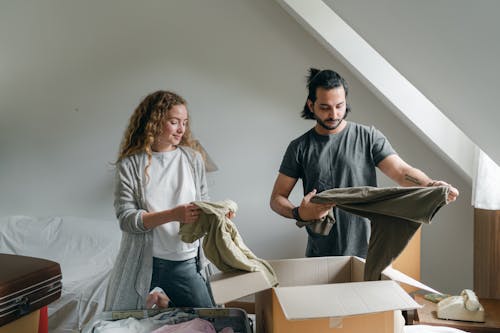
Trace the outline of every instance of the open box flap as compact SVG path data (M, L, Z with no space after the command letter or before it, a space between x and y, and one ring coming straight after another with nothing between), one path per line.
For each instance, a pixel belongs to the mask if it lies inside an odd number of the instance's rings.
M355 282L318 285L273 288L287 320L293 320L332 317L342 317L395 310L408 310L422 307L412 299L396 282L387 280L383 281Z
M386 277L391 280L406 284L411 286L416 287L419 289L431 292L431 293L442 294L442 293L416 280L391 267L387 267L382 273L383 276Z
M214 300L216 304L224 304L230 301L264 290L271 288L271 286L261 271L256 272L234 271L235 272L217 273L210 277L210 284Z
M327 257L268 260L278 276L280 284L275 290L291 287L307 286L331 284L332 286L344 283L348 284L363 283L374 283L378 284L383 281L363 282L364 259L357 257ZM211 276L210 281L213 297L217 304L222 304L271 288L263 273L259 272L235 271L231 272L218 273ZM411 285L423 290L439 293L433 289L388 266L381 275L384 280L390 280ZM405 295L410 297L398 286Z

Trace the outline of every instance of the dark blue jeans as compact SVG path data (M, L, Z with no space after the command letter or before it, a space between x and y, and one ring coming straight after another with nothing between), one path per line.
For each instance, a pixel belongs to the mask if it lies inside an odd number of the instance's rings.
M170 299L170 307L213 307L214 303L212 299L208 284L197 269L197 259L194 258L183 261L172 261L153 257L153 271L151 285L151 289L157 286L162 288Z

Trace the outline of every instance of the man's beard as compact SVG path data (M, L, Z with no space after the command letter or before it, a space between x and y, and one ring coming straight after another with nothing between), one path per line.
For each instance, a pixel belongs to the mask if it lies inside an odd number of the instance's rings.
M325 129L331 131L336 129L341 125L343 120L347 117L347 113L345 113L344 117L340 119L336 119L330 118L326 119L326 121L335 121L333 126L330 126L328 125L323 121L317 117L315 115L315 118L318 124Z

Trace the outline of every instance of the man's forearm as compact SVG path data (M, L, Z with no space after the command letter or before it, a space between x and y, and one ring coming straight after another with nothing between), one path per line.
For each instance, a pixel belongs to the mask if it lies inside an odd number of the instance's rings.
M403 173L402 179L398 182L400 184L399 185L407 187L412 186L432 186L433 180L420 170L415 168L407 168Z
M292 209L294 208L294 205L286 198L282 196L276 196L271 199L270 205L273 211L282 216L288 218L293 219Z

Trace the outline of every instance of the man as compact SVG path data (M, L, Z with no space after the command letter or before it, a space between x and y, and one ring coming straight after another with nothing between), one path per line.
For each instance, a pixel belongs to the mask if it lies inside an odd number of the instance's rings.
M345 80L333 70L320 70L311 68L308 79L308 97L302 113L303 118L316 120L315 126L310 130L290 143L283 158L270 200L271 208L280 215L300 221L309 221L324 218L335 205L329 204L315 204L309 201L315 194L329 189L362 186L377 186L376 167L401 186L449 186L448 202L454 201L459 194L458 190L443 181L434 181L421 171L409 165L398 156L384 135L375 128L347 121L346 118L351 109L347 103L348 87ZM316 234L307 227L308 237L306 256L354 255L366 258L370 233L370 220L334 208L335 224L327 236ZM299 207L295 207L288 197L300 177L305 195Z

